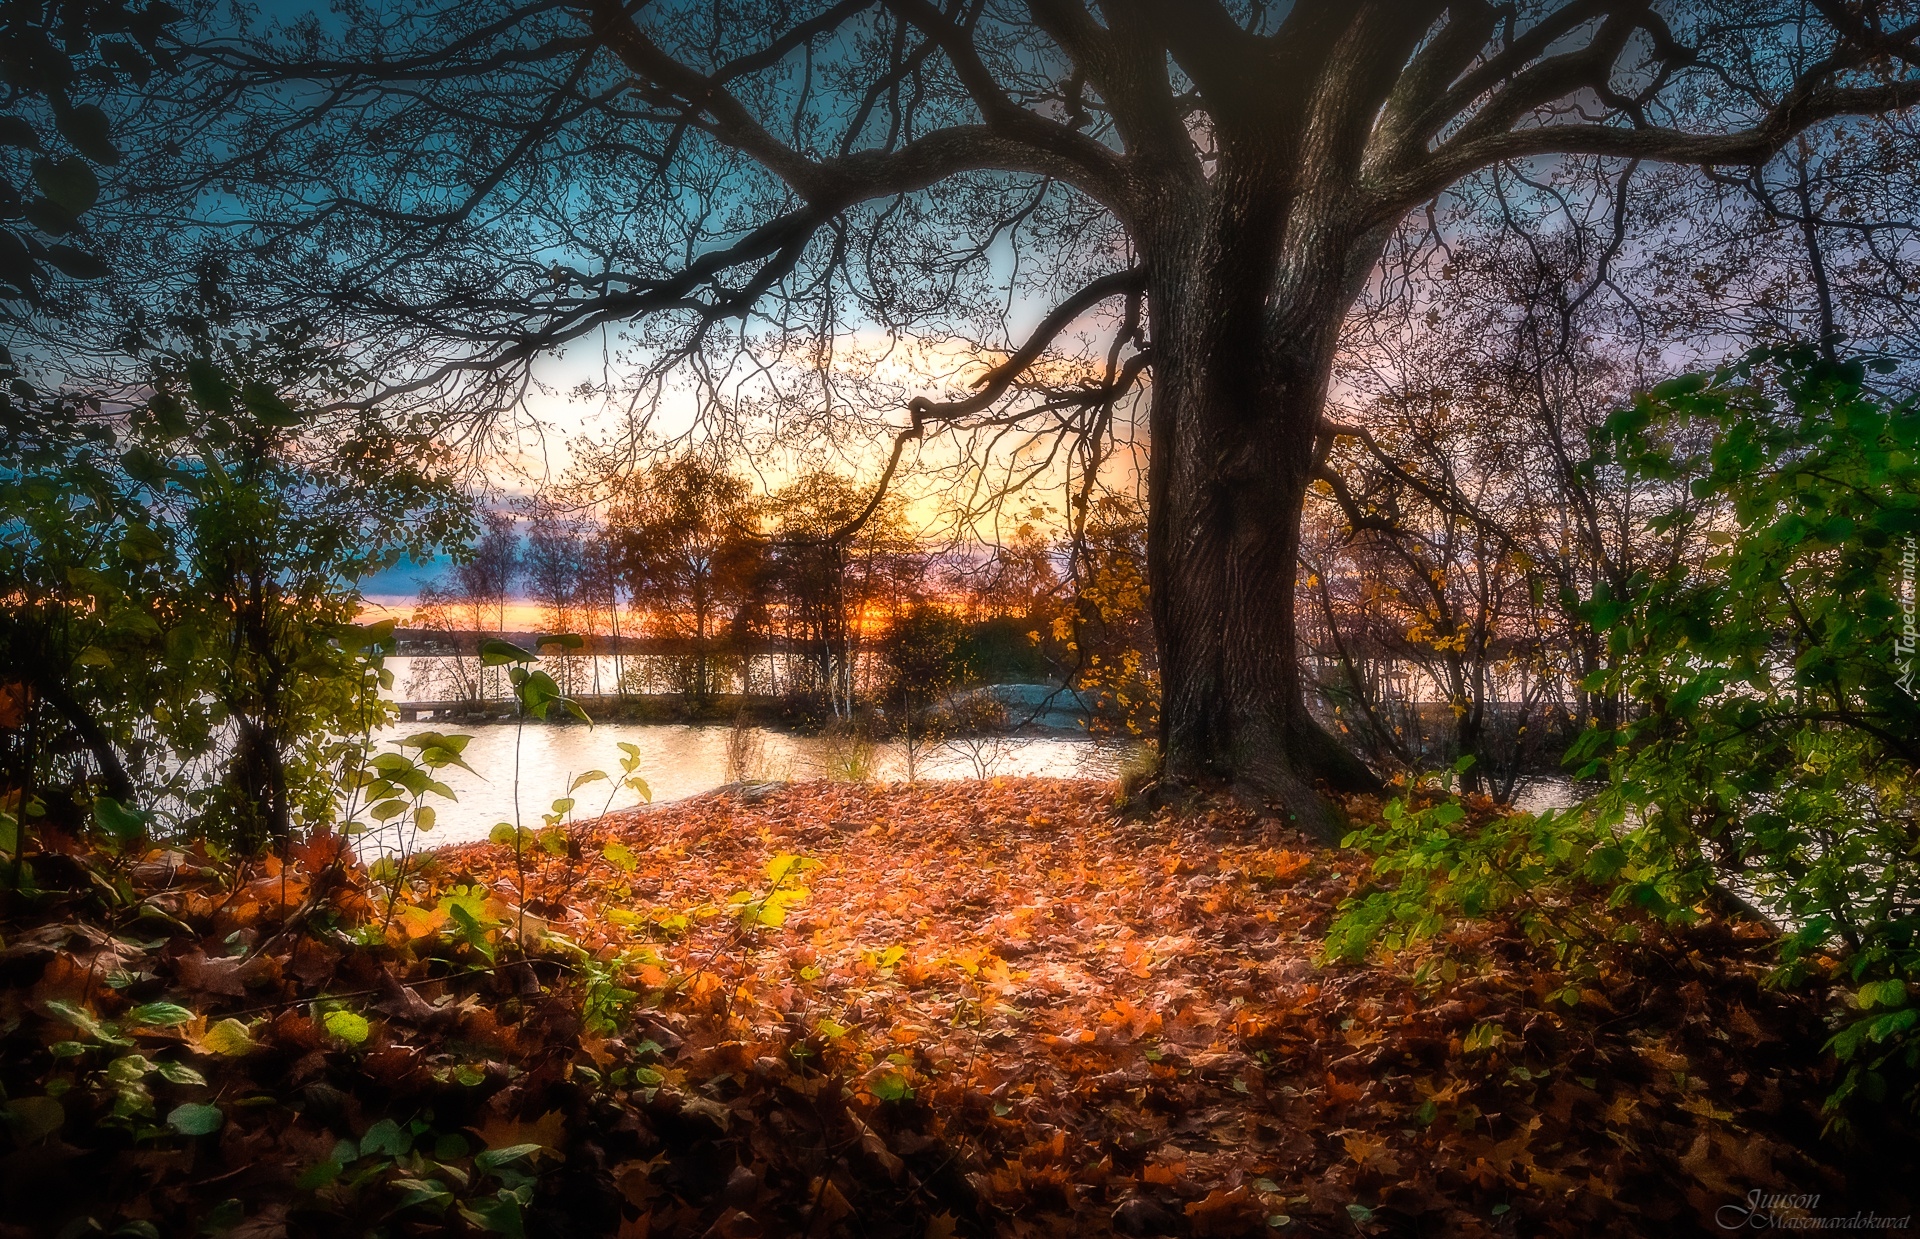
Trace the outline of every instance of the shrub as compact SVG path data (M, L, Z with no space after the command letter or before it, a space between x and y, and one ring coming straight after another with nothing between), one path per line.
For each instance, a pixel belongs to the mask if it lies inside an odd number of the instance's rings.
M1671 499L1647 531L1653 537L1701 536L1714 553L1657 578L1636 579L1628 598L1596 597L1586 612L1614 656L1611 684L1638 707L1622 728L1585 736L1574 753L1609 784L1589 809L1597 822L1753 905L1784 928L1778 982L1789 983L1829 973L1853 987L1853 1012L1838 1015L1832 1048L1849 1067L1833 1100L1883 1097L1894 1083L1915 1101L1920 1048L1907 993L1920 976L1920 817L1916 817L1920 719L1914 647L1914 548L1920 533L1920 419L1911 400L1887 401L1869 386L1870 364L1827 360L1806 347L1759 350L1736 366L1663 384L1608 420L1596 460L1618 465L1632 483L1665 488Z
M1830 361L1805 348L1773 348L1709 375L1691 375L1657 386L1604 424L1591 467L1619 469L1627 483L1665 498L1641 535L1709 545L1708 557L1674 556L1670 573L1634 576L1625 597L1599 590L1583 613L1606 642L1611 665L1585 687L1622 696L1630 706L1620 727L1590 729L1569 754L1581 778L1605 777L1605 788L1571 813L1471 818L1456 800L1411 795L1388 806L1384 822L1350 835L1397 884L1350 901L1328 936L1329 955L1349 959L1431 935L1455 917L1510 911L1527 934L1574 963L1598 926L1578 915L1583 899L1636 908L1671 922L1694 918L1708 905L1748 907L1782 929L1774 984L1839 981L1848 995L1828 1044L1846 1068L1830 1103L1838 1122L1849 1099L1920 1098L1920 941L1920 658L1914 650L1915 539L1920 536L1920 414L1871 390L1868 364Z

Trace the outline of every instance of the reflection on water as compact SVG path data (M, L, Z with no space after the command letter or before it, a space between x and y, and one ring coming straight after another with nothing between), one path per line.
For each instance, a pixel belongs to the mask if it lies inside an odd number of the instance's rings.
M1535 813L1542 813L1550 809L1564 809L1578 804L1587 792L1572 779L1556 774L1525 779L1516 787L1512 802L1515 809Z
M639 773L649 784L655 803L695 795L727 783L730 727L721 725L659 724L602 726L528 725L519 739L519 821L539 828L541 815L577 775L596 768L617 775L622 754L616 746L622 740L640 747ZM1132 750L1132 742L1067 736L1010 736L939 746L919 759L919 778L943 779L1003 776L1113 777ZM420 843L440 846L483 839L496 822L515 820L515 727L489 724L465 729L473 737L464 754L475 773L448 767L439 776L458 794L457 802L428 801L435 806L438 824ZM755 751L746 774L753 779L823 778L832 753L829 740L758 728L749 730L749 747ZM906 778L905 752L896 742L876 746L874 778L884 781ZM594 817L606 806L610 783L598 782L579 789L576 816ZM434 725L400 724L381 733L386 740L398 739ZM622 792L610 805L615 810L633 806L632 793Z
M655 803L696 795L727 783L730 726L715 724L603 724L592 728L572 725L528 725L519 738L519 822L537 828L553 800L564 795L573 777L593 769L618 773L621 740L640 747L639 775L649 783ZM985 737L939 745L918 758L920 779L958 779L1001 776L1113 778L1134 750L1133 741L1067 735ZM483 839L497 822L515 820L515 727L508 725L477 725L464 729L472 738L464 754L475 773L448 767L440 776L457 793L457 802L430 800L439 821L420 844L441 846ZM815 779L824 777L835 754L831 740L756 727L748 732L748 779ZM1515 807L1536 812L1575 804L1582 790L1564 776L1530 778L1515 792ZM633 794L623 791L608 805L609 781L581 787L575 817L582 819L635 805ZM906 755L898 742L876 745L873 777L884 782L906 778ZM396 725L380 734L389 742L435 726L431 723Z

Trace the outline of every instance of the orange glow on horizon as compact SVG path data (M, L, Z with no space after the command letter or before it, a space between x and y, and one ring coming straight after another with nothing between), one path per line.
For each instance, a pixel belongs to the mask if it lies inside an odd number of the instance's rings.
M420 606L416 598L387 594L364 597L355 621L365 624L394 620L400 629L421 627L417 622ZM536 603L523 600L511 600L505 606L504 630L508 632L536 633L545 631L545 608ZM892 608L882 603L873 603L863 608L852 620L856 635L864 639L884 634L891 626ZM646 637L654 635L655 623L646 614L637 614L623 606L621 630L624 637ZM932 590L927 596L928 601L958 611L966 610L965 600L959 596ZM597 616L601 623L593 635L611 636L604 626L604 611ZM584 625L575 624L576 631L581 631Z

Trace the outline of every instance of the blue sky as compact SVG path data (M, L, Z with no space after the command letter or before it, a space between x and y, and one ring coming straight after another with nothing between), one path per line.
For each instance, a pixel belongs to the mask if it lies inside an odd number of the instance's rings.
M410 605L417 595L421 585L445 574L451 568L451 558L440 554L422 565L405 559L400 564L362 580L360 587L362 595L371 601L391 606L396 604Z

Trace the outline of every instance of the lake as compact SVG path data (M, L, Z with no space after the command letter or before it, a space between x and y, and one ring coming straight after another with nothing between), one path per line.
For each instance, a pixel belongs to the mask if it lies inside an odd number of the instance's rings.
M592 728L574 725L529 725L520 736L519 821L533 829L575 776L594 769L618 773L622 740L640 747L639 774L648 782L655 803L697 795L729 783L728 750L733 728L716 724L605 724ZM1112 779L1136 750L1134 741L1060 734L983 737L935 746L920 758L919 778L939 780L1008 776L1035 776ZM466 759L474 773L452 767L441 774L459 798L455 801L430 800L438 820L434 830L420 839L421 845L444 846L484 839L496 823L515 820L514 773L516 730L512 725L470 725ZM750 779L822 779L839 754L830 738L751 727L747 732ZM1536 811L1573 804L1578 791L1563 777L1529 779L1515 796L1517 807ZM625 790L608 803L609 782L595 782L579 789L575 814L581 820L639 803ZM904 780L907 766L904 748L897 741L874 745L872 777L882 781ZM430 724L399 724L380 733L389 742L434 726Z
M553 799L564 795L572 777L596 769L618 774L622 740L640 747L639 775L648 782L656 803L700 794L729 782L728 749L733 729L723 724L603 724L592 728L578 725L528 725L519 736L519 821L536 829ZM1003 776L1113 778L1134 750L1134 741L1069 735L989 736L935 747L920 758L919 778L956 779ZM484 839L495 823L515 820L514 789L516 727L497 724L463 727L451 722L443 728L472 735L464 757L475 773L448 767L440 776L457 793L457 801L428 800L436 809L437 827L419 843L442 846ZM760 728L747 729L749 779L811 779L825 777L831 764L842 751L828 738ZM906 750L897 742L874 744L872 777L886 782L906 778ZM609 782L597 782L578 790L577 818L597 816L608 804ZM396 725L381 732L382 739L395 740L436 726L429 723ZM623 790L609 805L614 810L634 807L635 796Z

